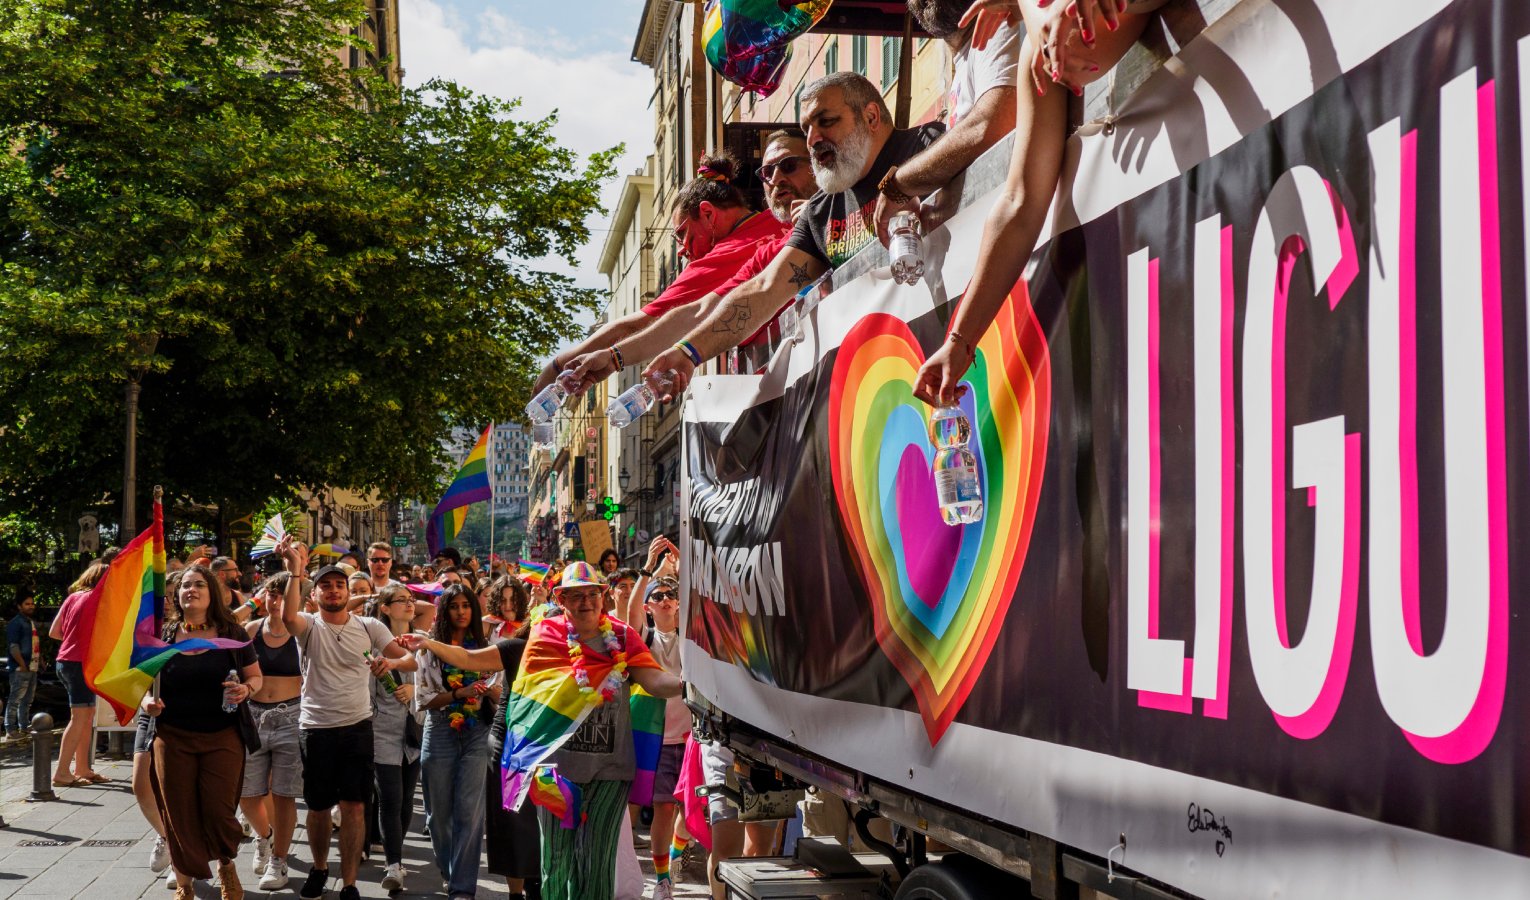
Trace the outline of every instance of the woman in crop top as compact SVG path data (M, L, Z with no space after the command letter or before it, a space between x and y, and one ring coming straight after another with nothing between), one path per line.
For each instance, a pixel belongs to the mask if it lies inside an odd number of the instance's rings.
M303 767L299 749L298 721L302 679L296 642L283 624L282 611L289 574L285 572L267 578L261 585L261 601L268 616L245 625L265 681L250 702L261 740L261 750L247 754L240 805L255 837L255 854L252 869L263 891L276 891L288 884L287 858L296 822L296 798L301 796Z

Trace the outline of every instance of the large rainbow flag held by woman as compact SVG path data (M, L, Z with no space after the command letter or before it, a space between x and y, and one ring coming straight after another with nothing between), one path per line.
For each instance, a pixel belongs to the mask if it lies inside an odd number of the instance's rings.
M578 793L549 767L537 768L577 731L584 718L602 701L599 690L581 688L575 680L568 652L569 622L563 615L551 615L534 622L519 671L506 700L507 731L501 761L505 809L519 809L529 791L532 802L550 809L571 828L581 820L579 812L568 804L577 803ZM614 661L588 648L584 651L590 685L599 685L611 670ZM639 640L629 643L627 668L659 668L650 652Z
M434 557L459 534L465 521L468 505L492 499L492 490L487 472L487 450L494 426L491 422L482 433L433 511L427 524L426 535L428 552Z
M153 507L153 524L121 551L81 606L78 625L86 639L84 674L89 687L112 706L120 725L129 725L155 676L175 653L242 646L247 642L224 639L191 639L169 644L159 638L162 625L165 571L162 507L157 499Z

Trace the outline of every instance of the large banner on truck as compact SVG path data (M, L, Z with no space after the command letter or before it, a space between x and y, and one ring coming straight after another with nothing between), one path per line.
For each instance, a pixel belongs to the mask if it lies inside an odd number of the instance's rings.
M1530 655L1530 554L1512 552L1530 542L1530 381L1527 377L1526 253L1530 6L1518 1L1388 2L1251 2L1192 42L1109 123L1092 123L1070 142L1071 181L1056 207L1049 240L980 344L963 401L983 484L984 519L947 527L935 504L926 408L909 389L971 275L988 202L974 203L927 239L927 280L905 288L880 269L836 288L760 376L698 379L686 404L687 677L720 708L842 765L1103 856L1126 834L1125 865L1202 896L1530 896Z

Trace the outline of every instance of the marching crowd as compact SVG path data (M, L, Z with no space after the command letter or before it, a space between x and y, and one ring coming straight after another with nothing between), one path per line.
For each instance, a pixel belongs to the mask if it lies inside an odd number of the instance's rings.
M362 863L378 848L384 889L403 888L402 844L420 791L441 889L454 900L476 895L482 863L517 896L588 900L629 896L636 866L630 822L636 806L650 806L655 898L669 897L674 869L694 840L708 843L714 897L722 897L715 860L770 852L779 842L778 827L744 822L723 798L697 799L693 786L719 783L733 761L724 747L694 740L681 692L677 551L661 536L642 570L620 569L616 556L555 567L544 585L447 557L407 572L395 566L389 544L373 544L362 559L310 568L307 547L284 538L275 551L284 568L245 597L236 562L210 554L170 568L162 640L211 640L210 650L174 655L145 699L134 745L133 790L157 836L151 860L180 898L192 898L194 880L218 876L225 899L242 896L237 865L244 818L254 838L254 873L263 891L285 888L300 799L305 810L310 870L297 896L316 900L338 882L341 898L356 897ZM1008 179L988 220L976 270L942 344L919 371L914 394L929 403L952 403L979 342L1036 244L1061 175L1068 97L1121 58L1161 0L908 0L923 29L949 44L954 67L945 118L939 122L898 130L877 86L852 71L828 74L802 90L802 131L787 127L768 136L758 174L765 187L766 211L755 211L738 185L739 163L726 153L708 154L679 194L669 225L688 267L640 312L611 322L547 365L534 392L571 369L583 389L645 358L644 377L674 372L661 394L679 395L700 363L737 346L764 345L785 305L873 241L885 240L895 212L931 213L922 202L1010 132L1016 134ZM501 768L518 736L507 730L507 705L542 670L564 670L602 697L547 760L579 796L583 819L566 828L553 803L505 808L506 790L525 791L522 773ZM76 709L95 705L83 674L77 609L108 565L103 559L83 572L52 625L61 678ZM6 631L12 694L3 722L8 735L22 731L39 656L27 598ZM632 684L666 703L651 796L633 797L637 769L627 697ZM73 715L62 737L54 784L64 787L106 780L90 768L91 716ZM805 833L847 836L846 812L822 801L803 815Z

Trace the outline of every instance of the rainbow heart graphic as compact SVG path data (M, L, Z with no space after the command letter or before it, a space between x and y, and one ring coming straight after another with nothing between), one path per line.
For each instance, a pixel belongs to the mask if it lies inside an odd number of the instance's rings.
M830 387L830 459L837 505L853 550L858 573L870 600L878 643L913 689L932 746L938 742L966 700L993 647L1019 581L1034 523L1044 469L1050 414L1050 368L1047 342L1022 280L976 348L976 359L964 379L969 388L961 404L974 428L970 447L977 458L986 508L981 522L953 527L942 523L930 469L934 451L926 430L931 409L913 398L912 386L925 354L904 321L881 312L867 315L853 326L838 349Z

